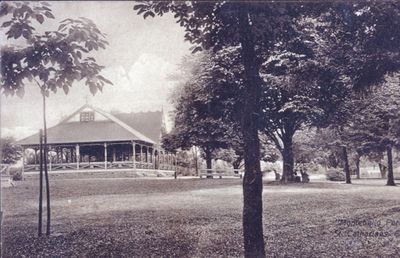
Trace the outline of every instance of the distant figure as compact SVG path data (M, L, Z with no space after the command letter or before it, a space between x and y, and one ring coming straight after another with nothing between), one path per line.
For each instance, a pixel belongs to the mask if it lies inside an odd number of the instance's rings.
M306 183L308 183L310 181L308 173L306 171L300 170L301 176L301 182Z
M281 177L280 173L278 173L274 168L273 171L275 175L275 179L276 181L280 181Z
M381 175L381 178L386 178L387 167L381 163L378 163Z

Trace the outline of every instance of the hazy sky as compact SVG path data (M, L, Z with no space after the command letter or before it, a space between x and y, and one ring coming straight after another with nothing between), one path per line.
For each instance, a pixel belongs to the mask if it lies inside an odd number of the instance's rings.
M103 92L92 96L84 84L76 83L67 96L61 89L56 95L52 94L48 100L48 111L47 116L49 126L56 124L64 116L69 114L84 104L87 97L90 103L105 110L136 111L149 111L160 110L163 105L165 111L169 109L168 96L174 85L174 81L168 81L166 77L170 74L177 72L178 66L183 56L189 54L190 44L183 41L184 30L176 24L171 14L160 17L144 19L133 11L134 2L51 2L55 20L48 20L42 25L45 30L55 30L58 26L58 22L66 18L86 17L94 21L102 32L106 34L109 45L106 50L97 51L92 54L97 60L99 64L105 66L104 75L113 82L114 86L106 86ZM20 138L35 132L42 126L41 103L41 95L36 85L26 85L24 98L1 96L1 121L2 135L11 135Z

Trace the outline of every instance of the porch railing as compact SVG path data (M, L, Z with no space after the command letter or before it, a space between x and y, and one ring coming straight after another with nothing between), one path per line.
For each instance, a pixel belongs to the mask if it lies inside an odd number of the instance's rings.
M136 162L135 164L131 161L118 161L112 162L108 161L107 164L104 162L80 162L78 167L78 163L48 163L48 171L73 170L78 170L102 169L106 170L111 169L132 169L136 166L136 169L155 169L155 165L152 163ZM41 165L37 164L24 164L24 171L28 172L39 171ZM166 164L159 164L157 169L162 170L174 170L174 166Z

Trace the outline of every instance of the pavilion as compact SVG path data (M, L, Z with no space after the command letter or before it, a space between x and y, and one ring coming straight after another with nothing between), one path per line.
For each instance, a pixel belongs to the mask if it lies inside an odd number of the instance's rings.
M136 170L174 170L174 155L165 151L161 148L161 137L165 129L162 111L134 113L109 113L88 104L86 104L56 125L47 129L48 157L48 171L83 171ZM21 140L17 143L23 147L24 172L39 171L39 132Z

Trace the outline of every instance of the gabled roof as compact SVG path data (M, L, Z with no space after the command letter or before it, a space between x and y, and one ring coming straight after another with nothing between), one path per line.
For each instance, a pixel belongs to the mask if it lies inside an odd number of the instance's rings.
M162 120L162 112L156 112L138 113L139 115L133 113L125 114L117 114L113 115L87 104L80 108L55 126L48 129L48 135L47 140L48 144L65 143L104 142L117 141L128 141L133 140L146 142L152 144L158 144L161 136ZM88 108L106 118L101 121L91 121L85 122L71 121L72 118ZM17 142L22 145L34 145L39 143L39 135L35 134ZM136 121L139 119L144 121Z

